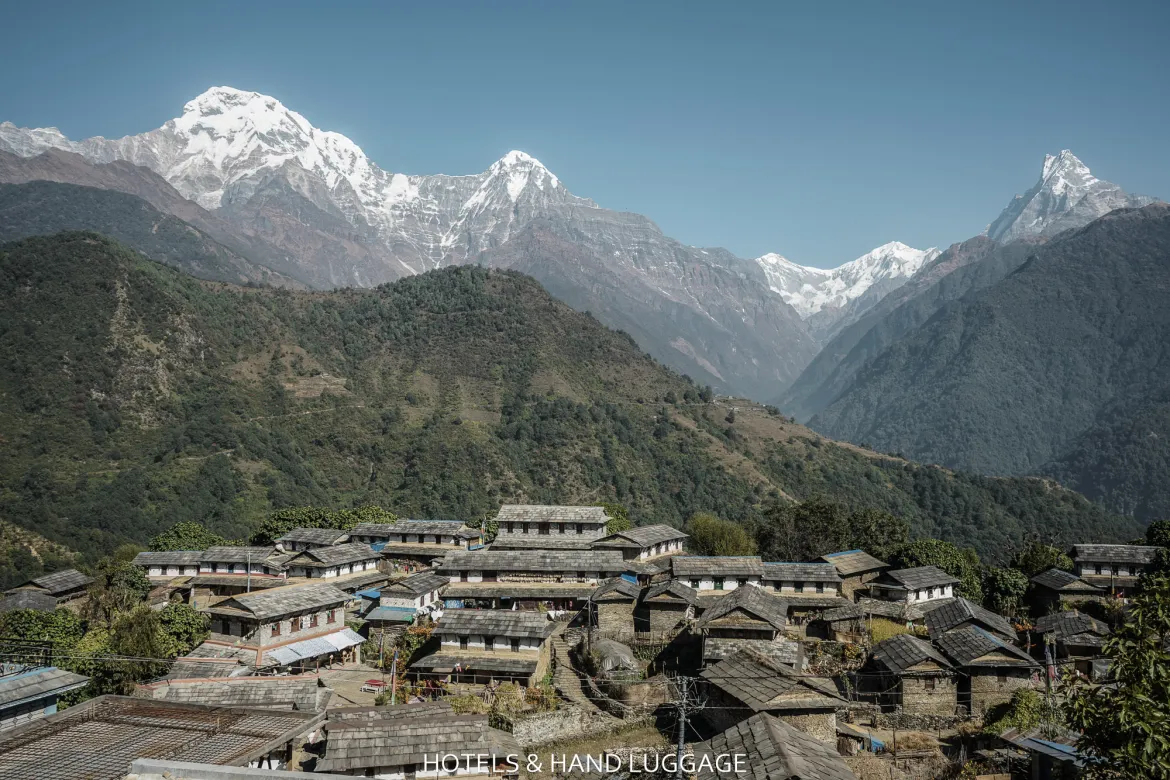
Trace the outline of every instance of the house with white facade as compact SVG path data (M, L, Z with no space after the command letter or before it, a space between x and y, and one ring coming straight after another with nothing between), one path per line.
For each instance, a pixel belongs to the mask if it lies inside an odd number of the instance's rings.
M466 526L462 521L442 520L404 520L393 523L361 523L350 531L350 541L362 542L370 545L386 559L404 566L429 566L432 561L441 557L452 551L477 549L483 544L482 531Z
M332 546L311 548L297 554L286 562L285 566L288 576L297 578L322 579L343 578L353 574L376 570L382 557L367 544L355 542Z
M276 540L275 544L278 549L291 552L308 550L342 544L349 541L349 532L335 529L319 528L296 528L286 533Z
M502 505L496 517L497 535L492 544L492 550L589 550L592 544L606 536L606 526L610 519L602 506Z
M437 567L437 572L449 579L449 584L443 595L446 607L478 607L494 609L537 609L539 605L552 612L575 611L582 608L600 581L626 573L630 566L617 551L510 550L500 551L493 548L482 551L463 551L449 553Z
M672 577L700 593L722 594L746 585L761 586L764 575L764 564L758 556L677 556L671 559Z
M841 595L842 579L833 564L827 563L779 562L764 562L762 584L768 591L790 596L837 598Z
M199 572L200 560L205 551L145 551L137 554L132 562L135 567L142 569L148 578L154 580L169 580L174 578L196 576Z
M548 640L556 626L544 613L528 611L482 610L457 609L445 611L435 627L434 634L441 641L438 651L411 662L409 669L414 679L438 679L469 683L514 682L527 686L539 683L548 668L550 654Z
M364 620L383 628L388 624L409 624L421 615L433 613L442 606L441 596L449 584L449 578L431 571L422 571L392 583L380 589L377 600L369 610L362 616Z
M1154 546L1111 544L1075 544L1070 555L1073 559L1075 575L1088 584L1105 590L1105 592L1125 596L1136 586L1141 574L1154 563L1159 548Z
M626 561L644 561L664 556L682 553L684 542L688 535L666 524L658 524L634 528L602 537L591 544L591 550L616 550L621 552Z
M954 586L959 583L959 579L932 565L883 572L878 578L869 583L870 592L874 598L888 601L915 604L954 597Z

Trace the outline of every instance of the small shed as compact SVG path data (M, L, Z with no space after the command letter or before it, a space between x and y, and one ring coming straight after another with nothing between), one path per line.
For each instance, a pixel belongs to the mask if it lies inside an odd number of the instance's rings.
M592 617L598 629L603 635L621 637L631 636L635 631L634 611L641 592L638 585L622 577L617 577L602 581L591 595L589 600L593 610Z
M900 710L907 713L929 715L952 716L956 713L958 677L952 664L927 641L910 634L899 634L882 641L874 647L866 670L868 674L862 677L863 690L875 699L875 703L887 710Z

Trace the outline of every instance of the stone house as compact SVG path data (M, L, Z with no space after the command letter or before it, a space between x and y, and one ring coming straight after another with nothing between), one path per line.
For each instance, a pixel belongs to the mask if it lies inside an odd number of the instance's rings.
M695 618L698 599L698 592L676 580L669 580L649 586L643 594L640 603L635 607L634 622L637 631L661 635L672 633L686 622Z
M313 579L326 579L343 578L355 574L377 570L381 555L367 544L358 542L351 542L332 546L313 547L298 553L284 564L289 577Z
M806 637L831 641L853 643L863 643L867 641L868 633L867 612L858 604L851 603L823 611L811 617L805 628Z
M609 518L602 507L592 506L513 505L502 505L496 517L497 535L492 544L493 550L589 550L592 544L606 536L606 528Z
M871 595L875 598L895 602L914 604L950 598L954 598L954 586L959 583L959 579L932 565L885 571L869 583Z
M964 598L959 597L944 603L928 612L924 618L930 639L935 640L948 631L969 626L978 626L1006 641L1013 642L1017 640L1017 630L1007 619Z
M996 705L1007 703L1016 689L1023 688L1034 688L1042 685L1039 676L1040 664L1020 648L977 626L968 626L947 632L935 640L935 645L961 674L957 694L958 705L973 714L983 714Z
M371 606L361 617L370 625L371 637L375 631L384 631L395 626L404 627L414 622L420 615L437 614L442 605L441 596L449 584L449 579L432 571L421 571L383 587L378 591L376 599L371 599Z
M641 588L636 584L622 577L604 580L591 595L589 600L592 606L592 622L603 636L624 637L632 636L635 631L634 612L641 593Z
M22 668L0 677L0 732L33 720L37 720L56 713L59 697L65 693L83 687L89 682L89 678L54 667Z
M145 551L137 554L132 562L134 566L141 569L148 578L154 581L167 581L180 577L192 577L198 575L200 559L204 551Z
M699 592L711 592L716 595L727 593L746 585L758 586L762 584L764 569L761 559L757 556L677 556L671 559L672 573L673 578Z
M1106 597L1107 593L1104 589L1089 583L1071 573L1056 568L1052 568L1033 577L1026 598L1033 615L1044 615L1060 611L1070 604L1088 600L1100 600Z
M38 577L6 592L10 595L17 595L25 593L37 593L53 598L58 606L77 606L87 595L89 585L94 582L93 578L74 569L67 569Z
M548 640L557 626L540 612L528 611L453 609L445 612L434 628L433 635L438 638L439 646L436 651L411 662L409 669L411 676L418 680L437 679L468 683L515 682L525 686L536 685L542 680L549 666L550 652Z
M772 780L804 778L811 780L857 780L856 776L845 763L833 743L822 741L767 713L759 713L694 746L695 758L701 768L697 773L697 780ZM746 766L737 767L725 759L730 756L744 756Z
M891 568L890 565L859 549L827 554L821 557L822 561L832 564L841 578L841 591L843 596L856 601L860 595L868 595L868 584L878 577L881 573Z
M436 520L400 520L394 523L360 523L350 531L350 540L371 545L384 558L398 567L410 570L430 566L432 561L453 551L481 549L483 543L482 532L466 525L460 521Z
M762 584L767 590L786 597L796 595L807 597L822 597L830 599L840 597L843 580L833 565L828 563L764 562Z
M348 531L324 528L295 528L274 541L276 548L281 551L296 552L342 544L350 540Z
M268 588L280 587L288 584L288 574L284 564L297 553L281 552L274 547L254 546L243 547L227 546L216 546L203 551L199 558L199 573L186 581L190 603L198 609L231 596Z
M911 634L898 634L875 645L862 677L862 692L874 698L876 704L887 710L899 709L905 713L944 716L955 716L958 699L958 677L952 664L929 642Z
M758 713L767 713L820 740L836 744L836 711L848 706L830 680L798 673L791 667L751 651L740 649L701 672L706 701L702 716L713 729L723 730Z
M210 637L204 644L221 645L245 651L255 668L312 669L337 661L359 661L359 646L364 640L345 625L345 608L350 599L349 594L325 582L280 587L236 595L202 610L211 616Z
M1053 654L1058 663L1071 665L1087 677L1095 677L1092 660L1103 655L1103 647L1111 632L1110 627L1089 615L1073 610L1043 616L1036 620L1030 631L1030 638L1034 656L1042 660L1044 645L1050 641L1053 646Z
M522 750L511 733L492 727L488 715L458 714L444 701L386 707L353 707L331 709L324 727L325 739L324 752L314 768L317 772L394 780L458 777L462 778L495 777L511 780L519 775L508 765L507 756L515 756L522 770L525 766ZM449 756L444 769L438 763L443 756ZM480 764L480 755L487 759Z
M482 551L462 551L449 553L437 566L437 572L450 580L444 595L445 606L449 608L469 607L536 610L540 606L555 613L575 612L583 608L600 581L625 574L629 566L616 551L578 551L537 549L500 551L493 548Z
M1141 573L1152 565L1160 547L1114 544L1076 544L1071 551L1076 576L1089 584L1102 588L1108 593L1126 597L1137 584Z
M600 550L608 549L620 551L626 561L644 561L661 556L683 553L683 544L688 535L666 524L657 524L638 527L602 537L591 544L591 549Z
M702 634L702 657L704 665L717 662L736 650L752 649L764 656L790 664L793 658L793 647L800 646L785 636L787 606L781 598L769 594L757 587L743 587L717 599L704 611L695 626Z

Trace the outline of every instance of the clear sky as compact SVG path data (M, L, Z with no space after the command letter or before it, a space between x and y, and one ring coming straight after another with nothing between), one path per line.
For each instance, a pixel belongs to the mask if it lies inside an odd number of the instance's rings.
M574 192L606 207L647 214L668 234L690 244L726 247L744 257L775 251L804 264L832 267L891 239L922 247L960 241L981 231L1013 196L1036 181L1044 154L1069 147L1099 176L1132 191L1170 198L1170 2L880 2L834 3L635 1L285 2L106 2L4 3L0 28L0 118L25 126L57 126L71 138L133 134L157 127L210 85L224 85L271 94L321 128L346 133L382 168L405 173L476 173L514 147L538 157Z

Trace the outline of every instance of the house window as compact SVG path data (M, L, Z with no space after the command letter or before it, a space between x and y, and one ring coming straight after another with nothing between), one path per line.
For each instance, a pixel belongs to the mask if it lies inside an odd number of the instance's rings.
M935 588L931 587L927 589L927 597L929 598L933 598L934 596L934 589Z
M494 637L490 636L484 636L484 649L486 652L490 652L494 651Z
M538 535L549 535L550 531L549 523L540 523L538 527Z
M280 636L281 630L281 625L279 621L271 625L271 636L275 637Z
M801 593L804 591L804 581L795 582L794 589L796 592Z
M332 624L336 622L336 614L337 610L331 610L327 612L327 624Z
M290 633L296 633L300 628L300 617L295 617L290 620Z
M997 682L1002 683L1006 683L1008 678L1007 674L1001 671L997 675Z
M819 581L816 585L816 591L819 595L824 593L824 583Z
M459 582L467 582L468 574L465 570L459 573Z
M522 526L522 533L527 534L529 531L529 524L525 522Z
M690 579L690 587L694 589L698 589L700 585L700 581L697 579Z
M309 623L309 627L314 628L318 626L318 614L314 614L310 616Z
M517 638L510 639L511 652L519 652L521 648L520 640Z
M467 650L469 643L469 637L465 636L459 636L459 645L461 650Z
M1102 565L1100 564L1096 564L1095 567L1095 572L1098 576L1102 574Z
M577 523L575 526L575 532L579 535L583 533L583 528L581 523Z
M724 590L724 578L720 577L716 577L714 580L714 590Z
M514 530L514 523L510 522L506 524L506 529L508 533L512 533Z
M925 690L935 690L935 686L936 682L935 678L931 677L924 680L924 686Z
M558 524L558 533L562 535L565 533L565 523L562 522Z

